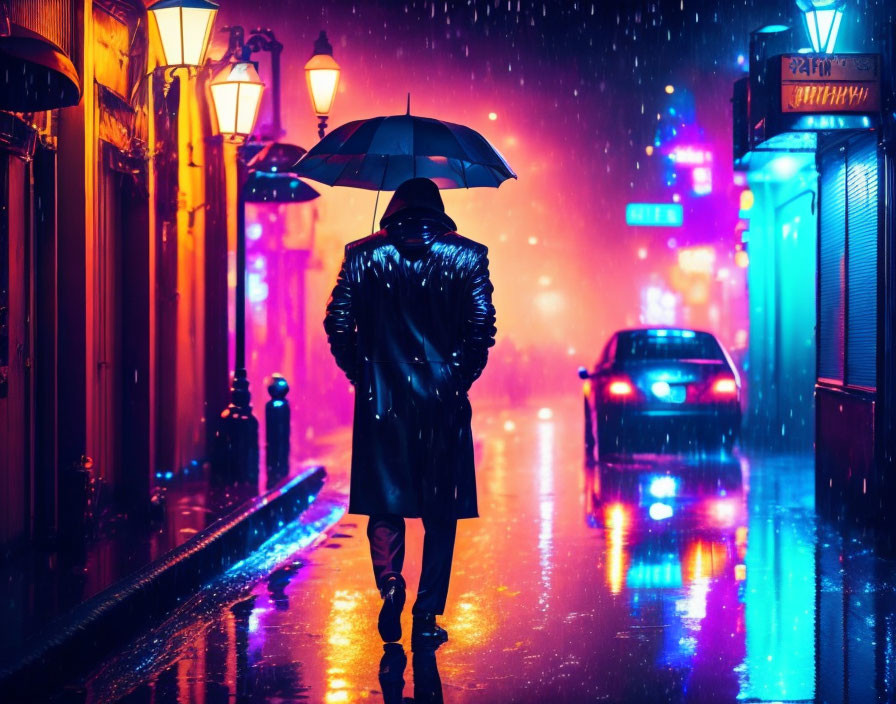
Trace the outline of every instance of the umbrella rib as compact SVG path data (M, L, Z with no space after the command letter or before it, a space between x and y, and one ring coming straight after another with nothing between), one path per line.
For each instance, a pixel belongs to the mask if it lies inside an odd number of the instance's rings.
M383 175L381 181L380 187L377 191L377 195L376 197L372 223L371 228L371 234L373 234L376 222L376 218L378 207L378 201L380 193L385 183L386 174L388 169L389 155L385 155L386 163L383 170Z

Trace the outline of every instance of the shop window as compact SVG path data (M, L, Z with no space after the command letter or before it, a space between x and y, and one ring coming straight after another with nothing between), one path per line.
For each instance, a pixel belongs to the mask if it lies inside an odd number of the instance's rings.
M819 249L818 374L820 380L861 388L874 389L876 385L877 337L877 242L878 238L877 145L875 135L869 134L852 139L848 143L824 151L821 156Z
M836 149L823 153L821 163L820 196L819 264L818 359L818 377L828 381L843 382L844 375L845 301L846 183L846 168L844 151Z
M872 388L876 387L877 329L877 239L878 235L877 156L876 140L869 137L847 150L847 205L848 257L847 318L846 381L849 385Z

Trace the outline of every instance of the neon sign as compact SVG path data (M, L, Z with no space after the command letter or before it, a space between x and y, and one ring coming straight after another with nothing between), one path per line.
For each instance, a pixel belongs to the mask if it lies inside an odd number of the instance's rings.
M683 209L681 204L671 203L629 203L626 207L626 224L637 226L672 227L681 227L683 223Z
M678 165L695 166L702 166L712 162L712 152L692 146L676 146L670 154L670 158Z
M880 79L879 56L868 54L818 56L804 55L785 55L781 57L781 108L784 113L841 112L877 112L880 107Z

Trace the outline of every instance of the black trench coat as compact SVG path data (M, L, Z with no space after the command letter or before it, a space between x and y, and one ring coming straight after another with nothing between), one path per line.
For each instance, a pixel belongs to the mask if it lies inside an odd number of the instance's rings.
M466 393L484 369L496 330L486 247L426 219L410 219L346 246L343 264L329 302L324 325L334 358L355 387L355 399L349 512L357 514L393 514L405 517L466 518L478 516L471 425L471 407Z

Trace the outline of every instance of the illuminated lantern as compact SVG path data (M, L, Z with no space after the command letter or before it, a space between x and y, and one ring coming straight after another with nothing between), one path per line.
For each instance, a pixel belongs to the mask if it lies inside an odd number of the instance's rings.
M797 0L797 5L803 13L808 33L814 52L829 54L833 52L843 15L846 0Z
M219 133L232 140L243 140L252 133L260 106L264 85L261 81L253 63L248 61L239 61L229 65L211 82L210 89Z
M218 3L207 0L160 0L148 8L149 14L154 19L163 48L165 65L170 66L198 66L203 63L208 46L213 23L218 10Z
M314 53L304 67L307 84L314 112L320 118L319 135L323 137L327 119L333 103L338 86L340 74L340 68L332 55L333 50L327 39L326 32L322 30L314 46Z

